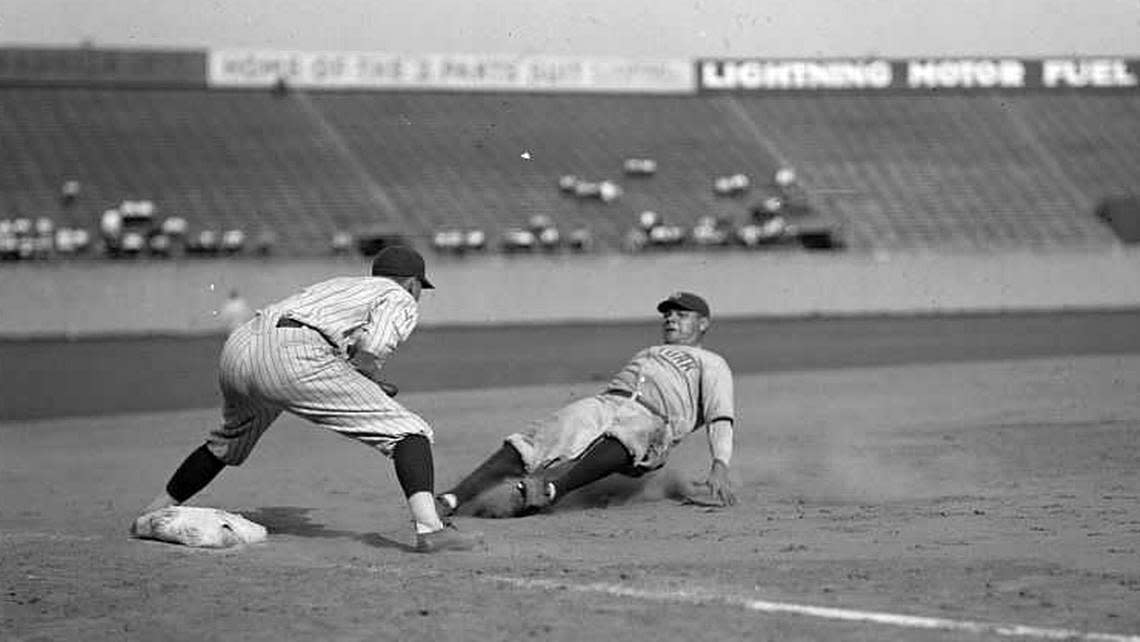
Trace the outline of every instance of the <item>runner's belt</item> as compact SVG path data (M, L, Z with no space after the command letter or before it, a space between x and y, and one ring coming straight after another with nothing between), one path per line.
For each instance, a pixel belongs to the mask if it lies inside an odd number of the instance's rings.
M612 388L604 391L602 394L622 397L630 399L638 403L654 415L661 419L668 421L668 417L654 406L647 401L644 397L637 392L623 389Z

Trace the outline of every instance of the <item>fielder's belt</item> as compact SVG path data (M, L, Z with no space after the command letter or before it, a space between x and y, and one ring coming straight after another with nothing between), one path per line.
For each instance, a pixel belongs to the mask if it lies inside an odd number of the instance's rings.
M336 347L336 343L330 340L322 331L317 328L294 319L287 317L281 317L275 324L275 328L299 328L308 329L318 333L324 340L335 348Z
M630 399L636 402L649 411L650 413L663 420L668 421L668 417L662 412L644 398L639 392L615 388L611 388L604 391L602 394L622 397Z

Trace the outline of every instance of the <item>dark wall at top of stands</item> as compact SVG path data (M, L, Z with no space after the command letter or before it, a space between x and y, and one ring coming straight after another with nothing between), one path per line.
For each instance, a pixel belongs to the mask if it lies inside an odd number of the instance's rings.
M0 86L179 86L204 88L206 84L207 51L203 50L174 50L63 48L58 49L5 47L0 49Z

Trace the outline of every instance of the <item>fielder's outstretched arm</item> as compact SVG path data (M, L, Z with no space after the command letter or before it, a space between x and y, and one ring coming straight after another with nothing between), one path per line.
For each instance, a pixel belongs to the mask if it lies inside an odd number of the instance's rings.
M707 431L712 462L707 482L711 495L727 505L735 504L736 499L732 489L728 474L733 453L734 439L733 422L728 419L717 419L708 424Z

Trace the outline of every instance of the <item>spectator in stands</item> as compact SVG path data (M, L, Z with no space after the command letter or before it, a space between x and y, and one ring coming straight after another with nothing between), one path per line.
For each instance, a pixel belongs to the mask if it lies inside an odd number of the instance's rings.
M78 180L65 180L60 189L60 202L65 207L69 207L73 205L79 197L81 188Z
M254 316L254 312L247 302L237 289L231 289L226 300L218 313L218 317L227 333L231 333Z
M277 243L277 238L275 233L271 230L264 230L259 233L254 246L254 252L259 256L267 256L272 254Z
M730 230L730 226L725 219L708 215L701 218L693 228L691 234L693 242L697 245L702 246L717 246L724 245L728 242Z
M784 215L783 201L778 197L770 196L751 210L751 221L737 229L737 240L748 248L783 240L788 234L788 222Z
M188 244L187 251L192 254L209 256L216 255L219 249L219 243L217 231L209 230L201 230L198 234L193 237Z
M334 256L343 256L347 255L352 251L353 241L351 234L345 231L336 231L333 235L331 241L331 251Z
M774 183L781 188L786 188L796 183L797 178L794 168L785 166L778 169L774 175Z
M138 231L131 230L123 233L119 241L117 256L130 257L135 257L139 255L147 245L147 239Z
M464 250L464 235L461 229L446 228L437 230L433 236L432 244L434 249L438 252L449 254L461 254Z
M623 170L627 175L640 177L651 176L657 171L657 163L654 159L648 158L626 158L623 162Z
M623 193L622 187L612 181L606 180L598 184L598 197L604 202L608 203L618 199Z
M483 251L486 246L486 233L481 229L475 229L467 230L464 235L464 248L468 251Z
M767 198L775 197L780 199L780 209L779 214L785 217L795 217L808 214L811 210L806 191L799 182L796 172L793 168L786 166L777 170L773 176L771 185L768 190Z
M568 244L573 251L580 252L587 252L593 249L594 242L592 233L589 227L584 224L578 224L570 233Z
M33 239L34 249L33 253L35 258L46 259L52 256L54 249L54 241L55 223L51 218L44 216L37 218L34 223Z
M529 230L536 234L554 225L552 218L546 214L539 213L537 214L533 214L529 217L527 226Z
M0 260L10 261L19 259L19 241L14 234L6 233L0 233Z
M116 254L119 249L123 226L122 221L122 217L117 209L108 209L103 212L100 222L100 234L107 254L112 255Z
M580 198L595 198L600 196L600 185L596 182L579 180L574 183L574 194Z
M576 194L576 190L579 180L577 176L570 174L560 176L559 181L559 188L563 193L572 194Z
M783 199L781 197L773 195L765 198L761 202L750 209L751 218L752 222L758 225L764 225L773 219L784 218L784 211L785 207Z
M222 236L221 247L222 251L228 255L233 255L241 253L244 249L245 245L245 232L240 229L231 229L225 231Z
M31 219L24 217L16 218L12 223L12 229L15 234L20 237L27 237L32 235L34 229L34 225Z
M559 248L561 244L561 234L554 221L548 214L540 213L532 214L528 219L526 229L534 236L535 244L542 249L548 251L553 251Z
M537 240L534 234L529 229L515 227L504 230L501 242L501 250L505 253L524 252L528 252L534 249Z
M606 203L612 202L622 196L623 192L622 188L616 183L609 180L605 180L598 182L576 180L573 184L573 193L578 197L583 199L590 198L596 198Z
M173 239L180 239L185 236L188 226L187 222L184 217L172 216L164 219L160 227L160 231L164 234Z
M537 234L536 238L539 245L544 251L551 252L557 250L561 244L561 235L557 227L552 225L543 229Z
M148 240L148 247L151 255L160 258L169 258L173 250L173 244L170 237L163 233L159 232L152 235Z
M639 214L636 227L629 231L623 241L623 248L627 251L639 251L648 245L660 247L676 245L684 240L685 232L680 226L665 224L663 217L657 212L650 210L645 210Z
M667 225L663 224L655 227L649 231L648 240L650 245L665 248L677 246L683 244L686 235L684 229L678 225Z
M53 243L55 252L62 256L72 256L83 253L90 247L90 235L86 229L80 228L59 227L55 230Z
M645 210L640 213L638 217L638 228L647 233L653 228L663 223L663 220L660 214L651 210Z
M739 173L728 176L723 176L715 178L713 188L714 194L718 196L729 197L741 196L750 189L751 182L748 176L742 173Z
M186 249L187 242L186 235L188 224L185 218L178 216L168 216L159 225L156 233L151 240L151 251L161 256L171 256L178 252ZM154 240L159 236L165 237L165 240Z

